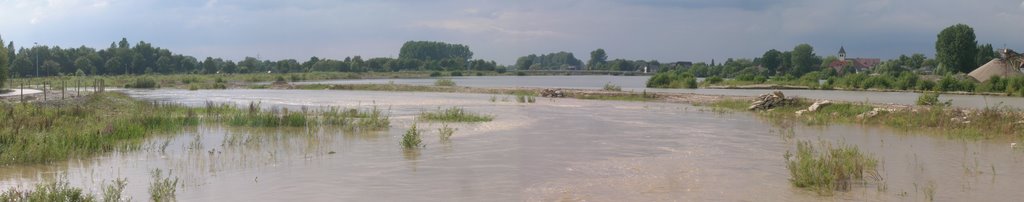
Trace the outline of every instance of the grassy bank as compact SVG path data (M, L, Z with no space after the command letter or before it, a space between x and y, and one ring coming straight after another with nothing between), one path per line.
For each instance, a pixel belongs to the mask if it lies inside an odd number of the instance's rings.
M138 140L156 133L177 130L185 126L195 125L200 122L194 111L184 106L141 101L132 99L123 94L115 93L99 93L79 100L60 102L23 104L4 103L0 104L0 155L0 166L15 163L37 163L83 156L137 146Z
M774 108L773 110L756 112L759 116L771 119L784 119L797 120L810 125L825 125L835 123L875 125L910 131L924 131L931 134L937 134L959 139L1019 138L1024 138L1024 113L1016 109L1001 107L991 107L983 109L973 110L960 109L942 106L922 106L903 108L889 108L857 103L837 103L826 106L815 112L810 112L797 115L797 111L807 109L813 102L801 98L796 104ZM730 109L740 111L746 111L751 102L747 100L726 99L707 104L711 107Z

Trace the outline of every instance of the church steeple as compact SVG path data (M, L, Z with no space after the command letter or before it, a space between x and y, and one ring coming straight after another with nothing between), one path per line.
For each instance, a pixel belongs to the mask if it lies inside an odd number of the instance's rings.
M843 46L841 46L840 50L839 48L838 56L841 61L845 61L846 59L846 52Z

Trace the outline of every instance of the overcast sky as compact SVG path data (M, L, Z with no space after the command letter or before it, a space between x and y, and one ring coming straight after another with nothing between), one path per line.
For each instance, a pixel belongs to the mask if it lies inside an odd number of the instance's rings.
M1024 48L1024 2L1020 0L659 0L492 0L443 0L439 1L361 0L344 1L334 0L57 0L0 0L0 33L5 41L14 41L16 46L31 46L33 42L64 47L88 46L103 48L125 36L133 44L142 40L178 53L200 57L212 56L235 60L257 55L270 60L293 58L303 61L312 56L331 58L359 55L365 57L397 57L400 46L408 40L441 41L469 45L477 58L512 64L518 56L563 51L573 52L579 59L588 60L590 51L603 47L611 58L658 60L663 62L723 60L727 58L750 58L760 56L767 49L788 50L800 42L814 45L817 55L833 55L843 44L851 57L893 58L900 54L923 53L932 57L936 35L942 28L962 22L973 27L980 43L991 43L995 47Z

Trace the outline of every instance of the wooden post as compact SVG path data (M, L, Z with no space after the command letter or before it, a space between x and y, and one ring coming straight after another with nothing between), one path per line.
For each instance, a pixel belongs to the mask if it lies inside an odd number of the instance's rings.
M64 100L65 98L66 85L66 81L62 79L61 84L62 82L61 89L61 94L62 92L61 100Z
M47 97L47 84L44 80L42 83L42 88L44 97L43 101L46 101Z
M25 102L24 97L24 80L21 84L20 95L21 102L23 103Z

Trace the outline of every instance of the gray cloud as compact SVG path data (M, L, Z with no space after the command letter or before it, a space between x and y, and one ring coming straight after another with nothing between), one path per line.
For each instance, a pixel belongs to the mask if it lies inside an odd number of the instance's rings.
M652 0L630 1L615 0L507 1L490 0L478 1L461 0L415 1L388 0L380 1L359 0L351 1L307 0L288 1L198 0L173 1L71 0L30 1L8 0L0 10L0 34L21 46L28 46L32 41L65 47L83 45L104 47L124 36L134 42L142 40L189 55L223 57L236 60L258 54L268 59L321 57L342 58L346 56L383 57L396 56L402 43L409 40L433 40L467 44L476 52L475 57L510 64L520 55L569 50L585 60L590 50L605 48L612 58L707 61L732 57L755 57L770 49L788 50L800 42L813 44L819 55L830 55L841 45L846 46L852 56L892 58L901 54L920 53L933 54L935 33L947 26L961 22L974 26L980 43L991 43L997 47L1024 48L1019 36L1024 32L1024 4L1019 0L994 0L982 2L950 0L876 0L844 1L784 0L757 1L753 0Z

